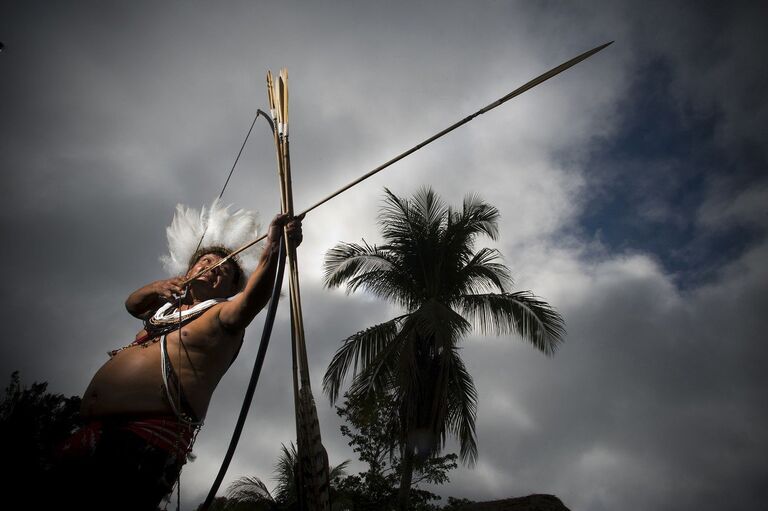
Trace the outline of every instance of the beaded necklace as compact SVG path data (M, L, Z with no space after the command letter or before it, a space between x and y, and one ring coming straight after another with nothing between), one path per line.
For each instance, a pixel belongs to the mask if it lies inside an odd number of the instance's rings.
M120 348L109 351L108 356L113 357L118 353L126 349L137 346L147 347L156 343L165 335L179 329L183 325L198 317L204 312L213 306L225 300L225 299L218 298L204 301L188 309L179 312L178 308L173 307L173 303L168 303L158 309L155 313L149 320L145 322L145 334L139 337L131 343Z

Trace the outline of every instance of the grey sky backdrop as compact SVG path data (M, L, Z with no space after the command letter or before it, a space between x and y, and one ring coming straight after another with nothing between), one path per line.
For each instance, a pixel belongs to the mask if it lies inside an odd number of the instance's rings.
M379 240L375 220L384 185L405 196L427 183L454 205L473 191L501 210L499 247L516 279L516 289L530 289L557 307L567 319L568 341L551 360L516 339L471 336L462 351L479 388L479 463L474 469L460 468L438 493L484 500L535 493L555 493L573 510L758 509L768 500L766 376L768 217L766 65L758 49L768 46L763 2L121 2L24 2L0 3L0 170L2 174L2 352L0 377L19 369L25 382L47 380L52 391L80 395L110 349L129 341L140 325L123 311L123 299L138 286L164 276L158 260L165 250L164 230L178 202L197 207L216 197L256 108L265 106L264 73L287 65L291 74L291 131L296 203L301 207L564 60L610 39L617 42L600 54L452 134L311 214L300 255L310 355L324 438L333 465L354 456L339 433L337 417L320 392L320 379L341 339L397 311L369 297L324 290L320 282L322 254L337 241ZM225 484L244 474L268 479L281 444L294 439L286 310L282 310L240 448ZM198 459L183 471L183 508L190 509L202 500L224 453L254 359L263 317L249 327L244 350L217 390L195 449ZM267 221L278 209L273 147L264 126L258 125L224 199L237 207L256 208Z

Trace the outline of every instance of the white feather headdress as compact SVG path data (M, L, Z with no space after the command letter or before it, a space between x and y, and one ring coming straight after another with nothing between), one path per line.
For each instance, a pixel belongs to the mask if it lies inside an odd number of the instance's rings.
M169 253L160 258L165 269L174 276L187 272L189 260L195 251L202 236L204 236L200 248L217 245L233 250L257 238L260 227L257 212L241 209L233 213L229 212L230 205L225 206L216 198L208 209L203 205L200 211L178 204L171 224L166 230ZM261 251L261 245L256 245L236 256L237 261L247 275L253 271L258 263Z

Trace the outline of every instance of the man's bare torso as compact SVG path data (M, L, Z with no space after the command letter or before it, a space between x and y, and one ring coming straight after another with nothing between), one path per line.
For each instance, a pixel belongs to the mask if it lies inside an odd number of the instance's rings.
M96 373L83 396L81 414L86 418L120 415L166 415L172 413L162 380L160 342L155 342L144 346L136 346L122 350L104 364ZM179 331L167 335L167 349L172 364L181 381L183 392L197 416L201 418L205 416L213 392L239 349L244 331L230 332L223 330L218 320L218 311L222 304L217 304L181 329L182 343L179 342ZM143 329L138 335L144 335Z

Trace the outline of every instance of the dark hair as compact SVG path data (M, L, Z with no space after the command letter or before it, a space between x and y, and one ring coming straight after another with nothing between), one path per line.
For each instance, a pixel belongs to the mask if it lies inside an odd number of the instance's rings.
M197 250L191 257L188 264L188 269L190 269L204 256L209 254L218 256L223 258L228 257L231 251L220 245L215 245L213 246L203 247ZM239 292L243 289L245 284L244 271L235 257L228 260L229 263L233 269L233 278L232 283L235 293Z

